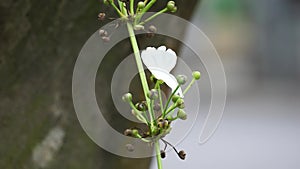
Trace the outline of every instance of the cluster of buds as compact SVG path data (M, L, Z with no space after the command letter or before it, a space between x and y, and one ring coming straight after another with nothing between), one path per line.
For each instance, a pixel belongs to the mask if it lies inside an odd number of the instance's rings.
M146 100L140 101L136 103L133 103L132 94L128 93L124 94L122 98L124 102L128 102L132 109L132 114L139 120L144 123L148 126L148 132L140 132L136 129L125 129L124 135L132 137L139 138L146 142L152 142L155 140L161 140L165 143L166 147L168 145L172 147L181 159L185 160L186 153L182 150L178 152L175 147L163 139L171 130L171 125L172 121L179 119L183 120L187 120L187 114L184 110L185 106L183 97L176 94L176 90L173 91L165 105L164 103L163 105L161 92L160 87L164 82L153 77L150 79L155 83L155 87L148 91ZM184 91L183 94L187 92L195 81L200 79L200 72L196 71L192 73L193 78L190 83ZM178 87L175 89L178 89L187 82L187 77L184 75L177 75L176 79L178 83ZM161 156L162 158L166 156L165 149L161 151ZM173 113L177 110L177 114Z

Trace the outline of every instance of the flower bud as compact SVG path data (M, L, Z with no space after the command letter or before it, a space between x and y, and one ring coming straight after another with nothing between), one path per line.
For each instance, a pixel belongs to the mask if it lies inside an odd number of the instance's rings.
M99 21L103 21L105 18L106 14L102 12L98 14L98 19Z
M174 9L170 11L173 13L175 13L177 11L177 7L176 6L173 8Z
M106 6L107 5L109 4L109 0L103 0L103 2Z
M138 8L143 9L145 7L145 3L141 1L137 3L139 4L138 5L137 4Z
M140 111L144 111L148 110L148 109L147 105L145 101L143 101L138 103L134 106Z
M150 25L148 29L150 33L156 33L157 32L157 28L153 25Z
M175 2L173 1L169 1L167 4L167 8L170 12L171 11L173 10L175 6Z
M131 102L132 100L132 94L131 93L127 93L123 95L122 100L125 102Z
M186 120L187 119L187 115L183 109L179 109L177 113L177 117L182 120Z
M178 75L176 78L178 83L181 85L185 84L187 79L188 78L184 75Z
M111 39L107 36L103 36L102 39L104 42L109 42L110 40Z
M132 131L132 135L136 137L137 135L138 137L139 133L137 129L133 129Z
M152 100L154 100L158 98L158 93L156 89L152 89L147 93L147 97L151 99Z
M185 159L186 155L186 154L182 149L178 154L178 155L183 161Z
M132 130L131 129L127 129L124 131L124 135L127 136L133 136Z
M164 150L161 150L160 153L161 158L165 158L166 156L166 154Z
M183 109L185 107L184 102L184 100L180 98L180 100L179 98L176 102L176 106L181 109Z
M196 80L199 80L201 76L201 73L198 71L194 71L192 75L194 76L192 77Z
M176 102L180 97L179 95L175 94L174 94L172 98L172 100L175 104Z
M108 33L106 33L108 32L102 29L99 30L99 35L102 37L107 36Z

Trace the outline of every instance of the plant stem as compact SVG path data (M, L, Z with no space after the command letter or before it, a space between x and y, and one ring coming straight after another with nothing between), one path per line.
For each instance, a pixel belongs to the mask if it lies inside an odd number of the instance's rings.
M149 91L148 83L147 82L145 73L143 68L143 64L142 63L139 49L135 35L132 24L128 22L127 25L128 30L130 38L130 39L134 53L135 58L136 62L140 77L144 93L145 98L148 108L151 108L151 102L149 98L148 99L147 94ZM150 110L149 113L149 117L153 117L154 116ZM153 119L152 118L150 123L151 125L151 129L153 126Z
M191 87L194 83L195 82L195 78L192 79L192 80L184 91L183 94L183 95L186 94L186 93Z
M168 11L168 10L169 9L165 8L160 11L154 14L148 18L144 21L139 24L142 25L143 25L148 22L155 18L161 14Z
M179 88L180 86L179 84L169 97L165 106L163 114L163 117L165 117L167 110L167 109L172 98Z
M130 13L133 17L134 13L134 0L130 0Z
M158 169L162 169L162 163L160 153L160 148L159 141L158 139L155 143L156 156Z

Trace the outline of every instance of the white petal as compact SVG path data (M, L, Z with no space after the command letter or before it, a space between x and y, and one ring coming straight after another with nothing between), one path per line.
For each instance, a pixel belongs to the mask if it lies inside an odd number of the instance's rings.
M165 82L172 90L172 92L175 90L178 85L178 83L176 79L173 75L166 71L162 69L150 67L147 68L150 70L150 71L155 77L156 78ZM183 98L182 88L181 90L180 86L175 94L179 94L178 95Z
M165 70L165 71L170 72L175 66L177 61L177 57L175 52L169 48L167 51L165 46L162 46L157 49L156 49L153 47L148 47L146 50L142 51L141 56L144 63L148 68L151 67L153 67Z

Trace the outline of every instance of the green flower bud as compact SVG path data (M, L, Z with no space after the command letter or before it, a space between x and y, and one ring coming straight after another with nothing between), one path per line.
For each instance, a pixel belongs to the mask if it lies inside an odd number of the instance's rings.
M170 12L171 11L173 10L175 6L175 2L173 1L169 1L167 4L167 8Z
M127 93L123 95L122 100L125 102L131 102L132 100L132 94L131 93Z
M103 0L103 2L106 6L107 5L109 4L109 0Z
M178 75L176 78L178 83L180 84L178 85L182 85L186 83L187 77L184 75Z
M176 106L181 109L183 109L185 107L184 102L184 100L180 98L180 100L179 98L176 102Z
M170 115L165 118L170 122L174 120L174 118Z
M194 76L192 77L196 80L199 80L201 76L201 73L198 71L194 71L192 75Z
M152 89L147 93L147 97L151 99L152 100L154 100L158 98L158 93L156 89Z
M137 129L133 129L132 131L132 135L136 137L140 134L139 133Z
M179 109L177 113L177 117L182 120L186 120L187 119L187 115L183 109Z
M172 98L172 100L175 104L176 102L180 97L179 95L175 94L174 94Z
M138 8L143 9L145 7L145 3L141 1L137 3L139 4L138 5L137 4Z
M173 8L174 9L170 11L173 13L175 13L177 11L177 7L176 6Z

